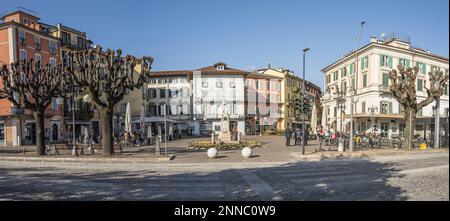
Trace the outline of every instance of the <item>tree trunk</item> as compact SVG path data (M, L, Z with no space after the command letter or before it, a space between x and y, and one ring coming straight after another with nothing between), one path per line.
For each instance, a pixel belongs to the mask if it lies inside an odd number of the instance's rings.
M416 115L417 111L413 108L408 107L406 108L405 109L405 118L404 116L405 122L405 136L404 134L405 139L404 148L410 150L414 148L413 139L415 127Z
M105 109L100 110L100 114L102 133L102 146L104 155L113 155L114 153L114 149L113 144L114 146L113 139L113 121L112 123L113 115L113 111L105 108Z
M40 110L35 112L34 111L34 116L36 124L36 154L40 156L45 155L45 129L44 120L45 122L44 110Z

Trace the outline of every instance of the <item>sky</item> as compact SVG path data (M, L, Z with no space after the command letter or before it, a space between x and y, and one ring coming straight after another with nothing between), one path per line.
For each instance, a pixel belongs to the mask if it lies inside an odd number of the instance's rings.
M38 13L43 23L54 24L60 23L87 33L89 39L104 48L121 49L125 52L137 56L150 56L154 57L153 70L188 70L209 66L220 61L225 62L230 67L249 71L267 67L268 60L275 69L281 67L294 71L296 75L301 77L302 69L302 49L311 48L306 54L306 79L322 87L324 78L321 70L355 48L361 21L366 21L361 38L361 45L367 44L371 36L380 37L381 33L400 33L410 37L413 45L430 50L434 53L449 58L449 0L397 0L393 1L333 0L220 0L129 0L123 1L89 0L64 1L50 0L2 0L0 4L0 14L18 6L23 7Z

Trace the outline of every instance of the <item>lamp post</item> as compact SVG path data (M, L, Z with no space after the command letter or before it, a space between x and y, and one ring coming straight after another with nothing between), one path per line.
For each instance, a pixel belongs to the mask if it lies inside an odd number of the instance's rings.
M355 76L356 74L355 87L350 81L351 95L350 115L350 135L349 140L350 138L349 147L350 152L354 151L353 150L353 113L354 99L354 95L356 95L357 85L356 87L357 82L358 70L358 64L357 66L358 60L358 52L359 48L360 40L361 35L365 21L362 21L360 27L360 31L357 40L357 45L355 53Z
M303 156L305 153L305 138L306 140L305 131L305 120L303 110L304 109L303 104L303 97L302 100L302 125L303 137L301 145L302 153ZM302 90L302 94L305 95L305 58L306 52L310 50L310 48L307 48L303 49L303 75Z

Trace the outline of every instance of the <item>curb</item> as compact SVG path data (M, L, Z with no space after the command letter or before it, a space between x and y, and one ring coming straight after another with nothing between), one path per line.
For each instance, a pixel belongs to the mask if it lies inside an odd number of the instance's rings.
M371 158L376 157L399 156L411 156L421 154L445 153L448 153L448 150L438 150L436 151L430 151L408 152L395 152L373 153L350 153L346 152L340 153L336 153L332 154L324 152L325 153L318 153L307 155L302 155L299 153L291 153L289 154L299 160L309 160L332 159L354 159Z
M0 156L0 161L11 161L34 162L54 162L85 163L140 163L163 162L167 162L173 160L175 157L175 155L169 155L168 157L148 158L119 158L111 157L87 158L65 157L29 157L7 156Z

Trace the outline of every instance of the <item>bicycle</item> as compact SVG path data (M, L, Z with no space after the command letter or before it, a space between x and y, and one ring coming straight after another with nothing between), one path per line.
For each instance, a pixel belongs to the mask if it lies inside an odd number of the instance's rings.
M58 150L57 150L55 145L49 145L46 149L45 151L46 155L58 155L60 154Z

